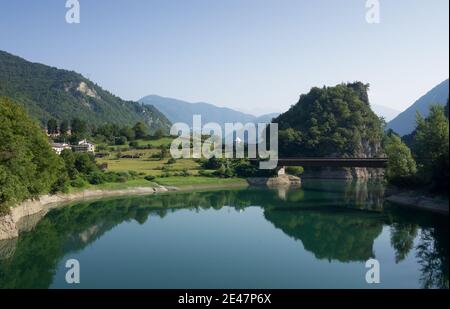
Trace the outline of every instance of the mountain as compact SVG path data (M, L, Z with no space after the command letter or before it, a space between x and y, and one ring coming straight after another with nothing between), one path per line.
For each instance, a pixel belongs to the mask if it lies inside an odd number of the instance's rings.
M231 123L240 122L244 124L248 122L256 123L261 122L267 123L279 114L269 114L258 117L237 111L229 108L219 107L212 104L200 102L201 103L190 103L185 101L153 95L149 95L139 100L141 103L153 105L165 115L173 123L181 122L186 123L192 126L193 115L202 115L202 125L211 122L219 123L223 129L225 123Z
M432 89L426 94L420 98L406 110L400 114L394 119L388 123L387 128L393 130L402 136L409 134L415 129L416 125L416 112L419 112L423 117L427 117L429 112L429 106L433 104L437 104L445 106L447 102L449 95L449 80L447 79Z
M389 122L390 121L400 114L401 112L395 109L381 105L376 105L372 104L371 107L374 112L380 117L383 117L385 121Z
M141 104L137 102L123 100L100 87L76 72L63 70L37 63L33 63L0 50L0 96L8 97L25 107L30 115L45 125L49 119L54 118L60 121L67 120L77 117L86 121L90 124L114 123L120 125L133 125L139 121L146 123L152 132L157 129L169 130L171 125L169 120L153 106Z

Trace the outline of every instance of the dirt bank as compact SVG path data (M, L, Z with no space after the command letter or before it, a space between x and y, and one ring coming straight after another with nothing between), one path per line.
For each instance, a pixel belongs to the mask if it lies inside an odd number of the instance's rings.
M99 198L116 196L135 195L145 195L177 190L173 187L167 187L159 186L157 187L139 187L117 190L86 190L81 192L69 194L47 195L41 197L35 200L29 200L22 203L11 209L11 214L1 217L0 218L0 240L16 238L21 231L29 230L30 223L25 218L33 218L37 217L42 218L50 209L55 208L74 201Z

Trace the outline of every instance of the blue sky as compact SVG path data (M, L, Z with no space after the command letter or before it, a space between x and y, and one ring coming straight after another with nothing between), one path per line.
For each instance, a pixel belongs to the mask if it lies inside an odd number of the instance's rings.
M449 0L380 0L381 24L368 24L365 19L366 11L365 0L87 0L81 0L81 24L69 24L65 22L65 0L0 0L0 49L33 61L80 72L111 92L127 99L136 100L148 94L157 94L192 101L204 101L257 114L284 111L313 86L334 85L342 82L358 80L371 84L371 103L403 110L421 95L449 76Z

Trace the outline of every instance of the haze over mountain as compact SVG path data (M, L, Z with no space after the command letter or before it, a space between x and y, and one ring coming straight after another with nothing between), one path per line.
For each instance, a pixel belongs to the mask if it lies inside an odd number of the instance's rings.
M388 122L395 118L397 116L401 113L401 111L382 105L376 105L372 104L371 107L374 112L380 117L382 117Z
M76 72L59 69L45 65L31 62L0 50L0 96L8 97L25 107L30 115L45 125L48 120L52 118L60 121L65 120L70 120L76 117L86 121L90 125L98 125L104 123L114 123L120 125L133 125L139 121L146 123L150 130L162 129L168 131L171 125L169 120L153 106L131 101L126 101L110 93Z
M225 123L231 123L240 122L244 124L248 122L259 123L268 123L279 114L275 113L260 116L259 117L241 112L225 107L219 107L209 103L200 102L198 103L192 103L176 99L158 96L159 95L149 95L139 100L141 103L153 105L165 115L173 123L181 122L186 123L192 126L193 115L202 115L202 125L211 122L219 123L223 128Z
M400 114L394 119L388 123L387 128L393 130L402 136L409 134L415 129L416 125L416 112L419 112L423 117L427 117L429 113L429 109L430 105L434 104L438 104L444 106L447 102L449 95L449 80L447 79L432 89L427 93L416 101L410 107Z

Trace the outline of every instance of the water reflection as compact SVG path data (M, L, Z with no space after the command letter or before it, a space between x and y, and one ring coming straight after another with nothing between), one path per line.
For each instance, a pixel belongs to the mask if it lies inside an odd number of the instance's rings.
M316 259L346 263L351 262L362 262L374 256L374 242L382 232L384 226L390 226L390 243L395 253L395 262L400 263L412 250L416 249L416 258L422 274L420 282L424 288L448 288L448 224L444 221L429 215L423 215L390 207L383 202L384 189L380 183L355 183L310 181L302 189L288 190L280 193L276 189L266 190L255 188L209 192L175 193L145 197L123 198L81 203L51 211L35 227L32 232L24 233L19 239L0 242L0 288L47 288L52 284L57 264L68 253L81 251L119 224L133 219L140 224L151 224L151 216L157 216L162 218L182 208L200 212L204 209L220 209L227 205L238 210L253 206L263 207L264 218L287 236L300 242L304 249L312 253Z

